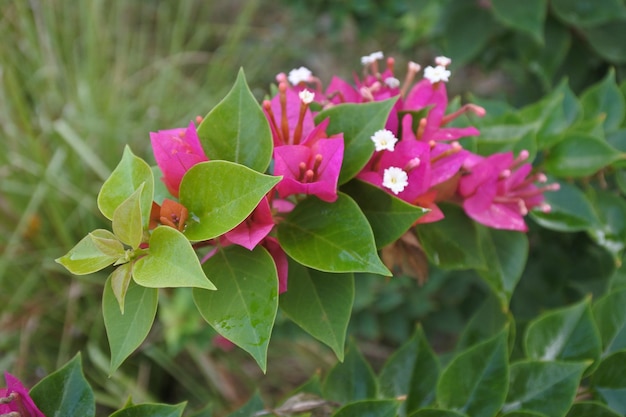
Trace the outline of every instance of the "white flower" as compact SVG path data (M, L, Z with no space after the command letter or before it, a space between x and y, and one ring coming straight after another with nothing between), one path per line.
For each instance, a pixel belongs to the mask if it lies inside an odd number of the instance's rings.
M312 92L306 89L303 90L299 92L299 97L304 104L309 104L314 100L315 94Z
M441 81L448 82L451 72L443 66L439 65L435 67L429 66L424 69L424 78L428 79L432 83L440 82Z
M395 145L398 140L391 131L385 129L381 129L376 132L371 136L371 140L374 142L376 151L380 151L384 150L393 151L395 147Z
M408 183L408 175L405 171L400 168L396 167L390 167L384 170L383 181L382 185L385 187L390 189L396 195L404 190Z
M451 64L451 59L447 57L443 56L439 56L435 58L435 63L439 66L447 67L448 66Z
M393 77L389 77L385 79L384 82L389 88L395 88L399 87L400 83L400 82L397 78Z
M289 73L287 78L290 83L295 86L302 82L309 82L312 76L312 72L307 68L302 66L296 69L292 69Z
M383 59L384 57L383 53L381 51L377 51L370 54L366 56L361 57L361 61L362 65L367 65L371 64L380 59Z

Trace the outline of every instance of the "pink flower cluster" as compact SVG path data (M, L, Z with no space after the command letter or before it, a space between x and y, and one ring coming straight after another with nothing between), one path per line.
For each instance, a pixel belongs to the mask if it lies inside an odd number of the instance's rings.
M30 397L28 391L18 379L7 372L5 372L5 376L6 388L0 388L0 415L5 415L25 417L46 417L38 408Z

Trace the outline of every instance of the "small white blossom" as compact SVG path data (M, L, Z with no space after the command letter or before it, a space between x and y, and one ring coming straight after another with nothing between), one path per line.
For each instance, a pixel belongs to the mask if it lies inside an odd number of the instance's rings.
M395 145L398 140L391 131L386 129L382 129L377 131L371 136L371 140L374 142L376 151L380 151L384 150L393 151L395 147Z
M410 72L418 73L421 69L421 65L415 62L411 61L408 64L408 68Z
M390 189L396 195L404 190L408 183L408 175L405 171L400 168L396 167L390 167L384 170L383 179L383 186Z
M302 66L296 69L292 69L289 73L287 78L290 83L295 86L302 82L309 82L312 76L312 72L307 68Z
M315 94L312 92L306 89L303 90L299 92L299 97L304 104L309 104L314 100Z
M451 59L447 57L443 56L439 56L435 58L435 63L439 66L447 67L448 66L451 64Z
M451 72L443 66L439 65L435 67L430 66L426 67L424 71L424 78L428 79L432 83L440 82L441 81L448 82Z
M377 51L366 56L361 57L361 61L362 65L367 65L371 64L380 59L383 59L384 57L383 53L381 51Z
M397 78L393 77L389 77L385 79L384 82L389 88L396 88L400 86L400 82Z

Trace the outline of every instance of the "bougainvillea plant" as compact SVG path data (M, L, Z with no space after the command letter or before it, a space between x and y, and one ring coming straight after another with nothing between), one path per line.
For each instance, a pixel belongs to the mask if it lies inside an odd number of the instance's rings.
M472 220L491 228L523 232L527 230L524 218L531 210L550 211L542 193L557 189L559 184L545 185L546 176L533 170L527 150L479 155L464 147L463 140L480 134L464 115L484 116L486 110L474 104L450 104L446 89L450 60L442 56L424 70L422 80L415 82L421 69L417 63L410 63L403 83L396 76L393 58L386 59L386 69L380 70L381 52L362 57L363 74L351 83L334 76L326 87L304 67L277 76L276 94L259 104L251 93L241 70L230 93L212 111L183 127L150 133L156 167L152 166L126 148L121 161L103 185L98 196L98 208L112 223L111 230L95 229L58 261L74 274L88 274L112 266L103 294L103 314L111 349L111 373L145 340L155 318L160 287L192 287L197 310L219 335L248 352L265 372L268 344L278 309L343 359L346 329L354 296L353 273L363 272L392 277L394 265L383 263L378 252L423 225L446 218L440 204L459 206Z

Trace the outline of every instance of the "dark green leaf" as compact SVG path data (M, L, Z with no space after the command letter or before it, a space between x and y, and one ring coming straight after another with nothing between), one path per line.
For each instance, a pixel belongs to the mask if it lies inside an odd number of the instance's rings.
M551 417L542 413L536 412L535 411L519 410L520 411L515 411L508 413L502 414L502 416L500 417Z
M624 16L626 11L623 4L620 0L552 0L551 3L552 8L558 18L576 27L589 27L608 22L616 18Z
M365 400L350 403L342 407L333 414L333 417L397 417L397 410L400 404L398 400Z
M611 62L624 64L626 61L626 48L622 40L626 35L626 19L623 17L598 26L583 29L582 31L592 48L602 57Z
M343 186L342 190L352 197L357 203L367 218L372 228L377 248L381 248L395 241L401 236L421 217L428 212L427 210L407 203L372 185L358 180L354 180Z
M145 404L133 405L117 411L108 417L181 417L185 408L185 403L176 405L158 404Z
M441 407L460 411L474 417L493 417L504 403L508 388L509 372L508 365L507 328L494 337L471 348L457 355L443 371L437 385L437 402Z
M610 408L622 415L626 414L626 378L623 377L626 375L626 351L624 350L614 353L602 360L592 377L592 384L594 388L604 400Z
M538 210L534 210L530 213L534 220L542 226L553 230L567 232L581 231L589 229L598 225L598 221L592 206L585 194L577 187L565 182L560 182L560 189L557 191L551 191L544 194L546 202L550 205L551 209L548 213Z
M255 393L245 405L238 410L228 415L227 417L249 417L261 414L256 414L264 410L264 406L263 402L258 393Z
M339 178L339 184L343 184L354 177L365 165L374 151L374 145L370 138L377 131L383 128L398 97L394 97L388 100L357 104L343 104L331 107L319 113L314 120L318 123L330 117L330 121L327 131L328 135L343 133L345 146L343 162Z
M445 219L437 222L418 225L415 229L425 252L431 262L442 268L449 269L467 269L472 268L483 269L487 266L482 254L478 230L475 222L468 218L460 207L448 204L441 204L440 208L444 211Z
M485 298L482 304L472 317L464 328L457 343L456 349L461 350L466 349L478 343L486 340L494 336L504 328L508 323L512 337L514 335L513 316L503 308L500 300L493 293Z
M230 230L242 222L254 209L265 195L280 181L281 177L277 177L261 174L249 168L232 162L222 161L210 161L194 165L184 176L180 186L180 202L189 210L190 218L184 233L191 241L200 241L215 238Z
M279 301L280 308L289 318L314 337L329 346L335 353L341 362L343 358L346 333L354 298L354 276L350 274L332 274L310 269L295 262L289 262L289 274L288 291L282 294Z
M373 234L366 218L357 205L349 196L339 192L338 199L333 203L328 203L320 200L315 197L309 197L298 204L292 212L278 226L278 238L285 252L296 261L306 266L326 272L368 272L390 276L391 274L381 261L376 251Z
M590 176L602 169L623 158L621 153L609 145L606 141L595 136L583 133L569 133L556 145L552 148L545 161L545 171L554 175L564 177L572 177L577 178Z
M217 291L208 291L194 288L193 294L196 305L204 319L220 334L250 354L256 361L262 370L266 371L267 350L278 307L278 281L276 267L272 258L263 247L257 246L252 252L235 244L221 249L203 265L204 270L210 273L218 289Z
M235 83L226 97L209 112L197 129L199 139L207 157L211 160L225 160L244 165L259 172L265 172L270 162L273 147L272 136L268 122L261 108L247 85L243 69L240 69Z
M506 403L503 407L503 411L527 410L546 414L551 417L563 417L570 407L575 396L583 372L590 362L569 362L523 361L511 365L510 372L510 383Z
M600 299L595 303L592 310L595 321L599 329L602 342L602 346L603 356L622 350L626 350L626 288L621 288L610 292Z
M89 417L95 415L95 401L94 394L83 374L81 362L81 355L78 354L62 367L49 375L32 388L29 394L38 407L46 416L53 417L59 416L68 417Z
M123 314L120 310L120 306L111 286L111 277L105 282L102 304L104 321L111 352L111 360L109 372L111 375L122 363L146 338L151 328L156 315L158 300L158 290L140 286L130 282L126 293Z
M329 372L322 387L324 398L344 404L351 402L376 398L378 389L375 376L371 368L357 348L353 343L348 347L345 359L343 363L337 363Z
M527 0L523 1L513 0L499 0L492 3L493 11L496 19L505 25L513 29L519 30L528 34L538 43L543 43L543 30L547 7L547 0Z
M448 410L436 409L421 409L412 414L409 415L409 417L467 417L467 415L460 413L456 411Z
M580 101L584 110L585 119L594 119L599 118L603 119L603 125L606 133L610 133L618 129L622 122L626 111L626 106L625 99L616 83L614 70L610 70L604 79L586 90L581 96Z
M594 207L599 222L598 226L589 229L590 234L597 244L603 247L612 254L618 263L621 258L621 256L626 246L626 201L618 195L604 190L594 190L587 193Z
M568 412L566 417L591 417L589 416L598 417L621 417L622 415L615 412L605 405L601 403L592 401L575 402Z

